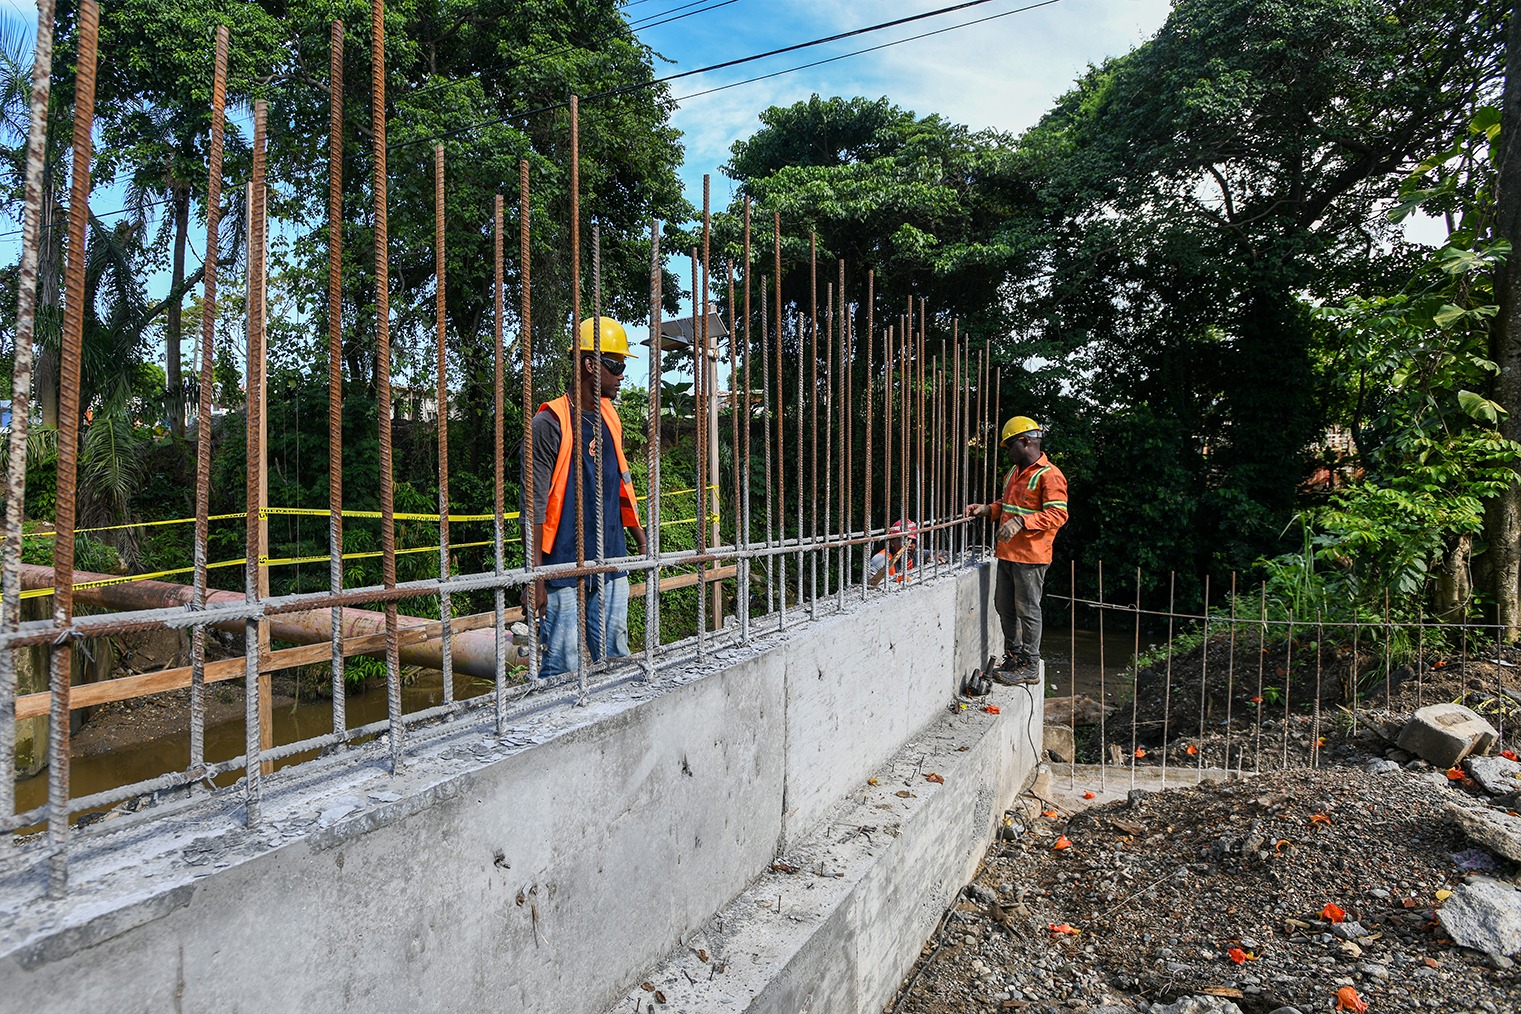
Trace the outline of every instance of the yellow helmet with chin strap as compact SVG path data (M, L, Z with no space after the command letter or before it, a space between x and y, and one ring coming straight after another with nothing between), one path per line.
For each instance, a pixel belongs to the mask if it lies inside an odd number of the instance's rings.
M605 316L598 318L587 318L580 323L578 349L582 352L597 352L597 323L600 319L600 330L601 352L609 355L632 356L626 332L623 326L611 318Z
M1039 434L1041 430L1040 425L1031 418L1023 416L1016 416L1009 419L1003 426L1000 439L1000 445L1014 437L1034 431Z

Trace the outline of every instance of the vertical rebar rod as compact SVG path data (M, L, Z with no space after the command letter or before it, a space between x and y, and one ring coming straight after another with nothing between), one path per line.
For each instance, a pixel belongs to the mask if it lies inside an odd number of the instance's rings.
M763 276L760 291L760 315L761 383L763 418L763 454L765 473L765 539L768 550L774 544L775 534L773 526L775 505L773 498L774 489L782 480L779 468L774 467L771 438L773 407L771 384L769 332L768 279ZM768 553L766 557L766 607L768 615L776 609L775 586L777 556Z
M1224 768L1228 772L1230 767L1233 727L1234 670L1237 627L1237 574L1234 570L1231 576L1229 637L1228 648L1225 733ZM1139 622L1139 612L1136 621Z
M213 76L211 133L208 159L207 238L204 260L197 413L196 522L193 551L192 609L200 610L205 608L208 581L209 509L211 474L211 406L214 375L217 283L227 74L228 70L229 32L225 25L218 27ZM190 769L200 771L205 765L205 706L204 675L207 630L204 624L196 624L191 631L191 664ZM21 419L24 427L24 413L13 413L13 420ZM341 40L341 24L336 29ZM342 705L335 696L335 705Z
M868 592L866 578L869 568L872 551L870 537L873 528L872 497L874 487L873 448L874 357L875 351L874 320L874 270L868 270L867 280L866 319L865 329L867 346L865 360L863 395L865 402L864 428L863 485L864 504L863 531L867 537L863 544L862 596L864 600Z
M1287 635L1285 649L1284 684L1283 691L1283 720L1281 742L1281 768L1287 770L1290 711L1291 699L1294 623L1294 614L1290 609L1287 620Z
M898 413L899 483L898 519L904 522L905 527L914 520L909 515L910 494L912 481L910 468L911 454L912 414L911 351L913 347L913 336L910 324L911 317L900 317L900 329L898 350L899 382L899 395L900 401ZM911 577L905 565L901 580L906 584Z
M698 343L699 354L695 358L697 404L698 446L697 543L699 551L705 553L708 545L708 486L717 484L717 477L710 465L710 457L717 434L710 427L709 413L716 403L712 400L716 394L711 385L711 337L709 324L710 302L711 209L710 200L710 174L704 174L701 260L700 319L694 321L694 338ZM697 643L698 659L704 658L706 639L708 585L703 574L709 565L699 565L698 597L703 604L699 611L699 629ZM694 286L693 305L694 315L698 313L699 301L698 291ZM714 609L711 616L717 621L718 611Z
M443 144L436 144L434 150L435 273L437 441L438 465L439 551L440 609L441 662L443 702L451 705L454 699L452 646L452 600L447 584L450 574L450 555L447 354L446 331L446 297L447 275L445 185L445 161Z
M803 336L803 324L800 311L794 313L794 333L797 337L799 352L798 368L796 378L796 415L797 429L796 436L799 462L798 477L797 517L798 549L796 557L797 579L797 602L800 609L807 600L810 619L815 615L814 604L806 594L805 561L809 555L804 547L804 507L807 491L806 478L804 466L804 450L806 446L804 439L804 365L802 360L807 348Z
M1105 644L1104 574L1102 557L1097 564L1098 592L1098 600L1100 604L1098 610L1099 688L1099 709L1100 777L1101 789L1107 789L1107 770L1108 766L1106 717L1104 707L1107 701L1106 673L1104 648ZM1073 705L1075 711L1076 701L1074 696Z
M1353 635L1348 694L1352 715L1352 735L1355 740L1358 734L1360 696L1359 683L1360 667L1359 663L1360 633L1359 613L1354 610L1353 619Z
M343 463L342 414L343 351L342 347L343 149L344 84L343 79L344 25L335 19L330 26L329 106L328 281L327 322L328 356L328 490L329 592L336 596L343 587ZM333 606L329 614L333 733L341 740L346 739L347 723L341 607ZM204 409L199 426L204 432L209 469L210 392L213 327L207 326L203 337L201 399ZM209 304L215 260L214 218L216 199L209 197L207 262L206 274ZM220 74L225 81L225 51L219 37ZM198 526L204 515L198 502ZM214 176L216 187L220 187L219 170ZM204 584L197 589L204 603ZM220 124L214 120L214 132L219 134ZM220 138L214 134L214 145L219 148ZM205 545L198 540L198 554ZM215 157L220 165L220 150Z
M1170 698L1174 649L1174 630L1176 571L1171 571L1170 575L1168 609L1168 629L1164 689L1163 724L1161 742L1161 787L1166 787L1170 717Z
M21 586L20 573L30 401L44 201L43 191L54 32L54 0L37 0L38 19L34 43L24 189L24 209L12 373L12 419L10 427L3 560L0 566L0 629L16 630L21 622ZM16 676L14 649L0 649L0 757L14 757ZM14 813L14 778L0 776L0 817Z
M809 424L810 436L809 529L810 543L819 539L818 516L819 491L818 484L818 301L817 235L810 231L810 313L808 358L809 376L807 394L810 413ZM809 618L817 617L818 565L817 551L807 554L810 566L809 599Z
M266 373L265 369L266 255L267 220L265 191L267 123L267 105L262 99L254 103L254 134L250 199L251 216L248 243L249 280L246 373L247 385L245 598L250 605L260 599L260 561L266 554L261 501ZM245 622L245 730L246 738L245 791L248 826L253 826L260 822L262 765L261 748L263 741L260 669L262 657L258 620L250 619Z
M1142 568L1137 565L1136 576L1135 623L1133 653L1131 662L1132 668L1131 708L1130 767L1130 789L1135 788L1135 760L1138 743L1138 703L1137 694L1140 672L1140 638L1142 594Z
M695 524L694 543L701 551L706 542L705 496L706 470L705 438L706 424L704 393L704 362L705 350L702 339L702 323L699 318L702 302L699 250L695 247L690 251L693 355L696 464L697 506ZM696 641L698 657L705 655L707 617L706 588L702 580L703 564L697 566L697 620Z
M752 350L751 276L752 270L752 218L751 199L747 194L744 199L743 236L744 281L743 300L744 329L743 364L744 388L742 400L736 404L736 411L743 411L743 448L741 524L744 534L741 546L748 550L753 536L751 496L752 474L752 431L753 427L751 354ZM750 636L750 576L751 562L746 556L740 563L740 579L738 583L738 596L741 602L741 642L748 643ZM770 469L767 468L767 482L769 486Z
M373 168L374 244L377 416L381 525L382 585L388 592L396 587L396 569L390 361L388 228L384 6L384 0L371 0L371 113ZM397 611L394 599L388 598L384 606L390 763L394 772L402 767L404 746Z
M1319 741L1321 721L1320 705L1322 685L1322 672L1324 632L1322 612L1318 606L1316 622L1315 691L1310 739L1310 768L1319 768Z
M86 231L89 215L99 13L96 0L83 0L79 8L79 48L76 69L72 148L72 168L67 228L65 291L60 372L55 515L53 621L58 633L51 656L48 760L49 766L48 801L49 895L60 898L67 888L70 766L70 722L73 645L67 636L73 620L73 578L75 549L76 489L81 405L79 401L83 334L85 319Z
M1077 597L1075 559L1069 560L1069 699L1072 705L1069 711L1069 725L1074 745L1073 754L1069 759L1069 788L1075 789L1077 760L1076 750L1076 619ZM1098 746L1100 757L1106 752L1107 745L1101 735ZM1102 710L1103 700L1100 704Z
M603 426L601 412L604 395L601 363L603 351L602 334L601 265L600 223L594 219L592 223L592 314L593 350L597 363L594 373L594 431L597 435L595 446L606 452L601 437ZM606 563L605 531L607 526L605 498L602 492L602 465L600 460L592 462L597 475L590 505L594 517L596 562L600 566ZM596 663L605 668L608 658L608 575L600 569L595 578L597 588L598 618Z
M883 523L884 553L891 555L885 545L885 540L893 522L892 516L894 505L892 494L893 467L895 463L894 382L894 327L889 324L884 330L883 365L883 420L882 471L884 488L883 505ZM885 581L890 588L892 582L890 577Z
M1253 700L1256 709L1254 725L1254 773L1261 773L1261 744L1263 724L1262 714L1264 705L1267 621L1265 581L1260 586L1259 642L1257 684L1256 694Z
M663 274L660 251L660 222L651 220L651 273L649 393L647 458L647 555L657 563L646 580L644 665L646 682L653 682L655 678L655 651L659 638L660 533L661 485L660 473L661 411L660 399L662 334Z
M825 354L824 391L822 402L824 413L824 445L823 532L826 538L832 535L831 519L834 490L833 477L834 455L834 427L832 423L834 412L834 370L835 364L834 347L835 339L834 316L834 286L831 282L826 284L825 311ZM827 599L830 588L830 565L833 554L825 549L823 575L823 596ZM817 571L817 553L815 553L815 570Z
M1211 587L1210 575L1206 573L1204 587L1203 610L1203 641L1201 647L1201 659L1198 742L1196 746L1196 754L1197 768L1196 783L1202 782L1203 776L1205 737L1205 720L1208 695L1208 662L1209 654Z
M540 530L537 522L532 421L534 415L531 280L531 198L528 160L519 160L518 226L520 303L518 351L521 359L522 439L522 489L519 517L525 572L532 575L540 550ZM493 561L498 577L506 571L505 450L505 196L499 193L494 197L493 288L493 402L496 409L493 425ZM508 642L506 627L506 589L498 584L493 597L495 640L494 707L497 736L506 731ZM536 585L531 579L523 585L524 620L528 631L528 653L525 678L529 688L537 684L539 665Z
M579 97L572 94L570 101L571 192L570 197L572 278L571 289L572 308L570 366L572 432L561 437L573 441L575 484L576 565L583 569L586 563L584 463L585 451L583 434L585 406L582 391L583 366L580 345L581 299L582 280L581 272L580 206ZM586 635L587 597L586 577L578 573L576 580L577 704L583 707L587 702L587 671L589 647ZM593 422L600 418L600 406L592 406L597 415ZM600 435L600 427L592 431Z
M914 505L916 523L923 525L925 520L926 492L926 459L928 448L926 440L930 428L926 423L926 378L927 358L925 349L926 341L926 300L919 298L919 323L915 351L917 375L915 387L915 420L917 424L915 447L915 468L916 490ZM915 550L916 556L920 546L916 545Z
M778 542L784 542L787 510L785 475L786 470L784 400L785 386L783 376L783 317L780 212L773 212L773 266L776 387L775 392L776 434L775 459L777 466L775 474ZM785 628L786 617L787 577L785 554L776 557L778 571L778 629Z
M993 370L993 391L994 395L993 410L990 420L991 432L995 434L1001 433L1001 425L1000 421L1002 414L1001 388L1002 372L1001 367ZM999 495L996 490L997 482L997 470L996 465L999 446L995 442L992 447L992 455L994 463L993 476L995 489L990 489L990 496Z

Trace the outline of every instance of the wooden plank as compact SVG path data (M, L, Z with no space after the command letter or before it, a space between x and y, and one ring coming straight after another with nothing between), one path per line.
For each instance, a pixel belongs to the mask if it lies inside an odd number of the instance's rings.
M186 666L127 676L74 687L71 694L71 708L91 707L188 687L191 680L191 668ZM320 664L331 658L331 643L325 640L318 643L269 651L261 660L260 672L269 673L304 665ZM659 588L662 592L730 578L737 575L737 567L726 567L715 570L662 577ZM205 683L243 679L245 662L242 656L205 664ZM440 621L423 621L399 630L399 644L407 646L441 638ZM51 693L46 691L17 697L16 720L43 716L49 713ZM381 654L385 648L385 634L381 632L344 639L343 655ZM454 618L450 627L456 632L490 628L495 622L495 611ZM505 610L504 619L508 625L523 620L524 614L520 607ZM631 599L644 595L646 585L642 583L631 587Z

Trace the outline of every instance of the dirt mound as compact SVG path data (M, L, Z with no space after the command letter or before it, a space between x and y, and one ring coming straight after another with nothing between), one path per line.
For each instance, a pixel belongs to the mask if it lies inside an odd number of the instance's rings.
M1465 871L1483 865L1499 876L1515 876L1517 868L1472 846L1441 814L1456 789L1435 783L1439 775L1398 771L1376 776L1354 767L1279 773L1160 793L1145 793L1072 816L1017 818L1017 837L994 846L977 878L929 944L893 1014L948 1014L970 1010L1142 1010L1144 1005L1200 994L1229 998L1248 1014L1264 1014L1286 1004L1305 1011L1328 1010L1340 989L1350 985L1376 1011L1513 1011L1521 983L1514 966L1459 949L1445 938L1434 916L1439 892L1459 887ZM1345 911L1344 922L1332 922L1322 914L1330 903Z

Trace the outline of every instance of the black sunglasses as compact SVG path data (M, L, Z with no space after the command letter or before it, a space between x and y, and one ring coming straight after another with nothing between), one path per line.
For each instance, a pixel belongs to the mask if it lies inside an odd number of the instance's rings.
M617 357L610 357L605 355L600 358L603 365L613 376L622 376L626 368L626 361Z

